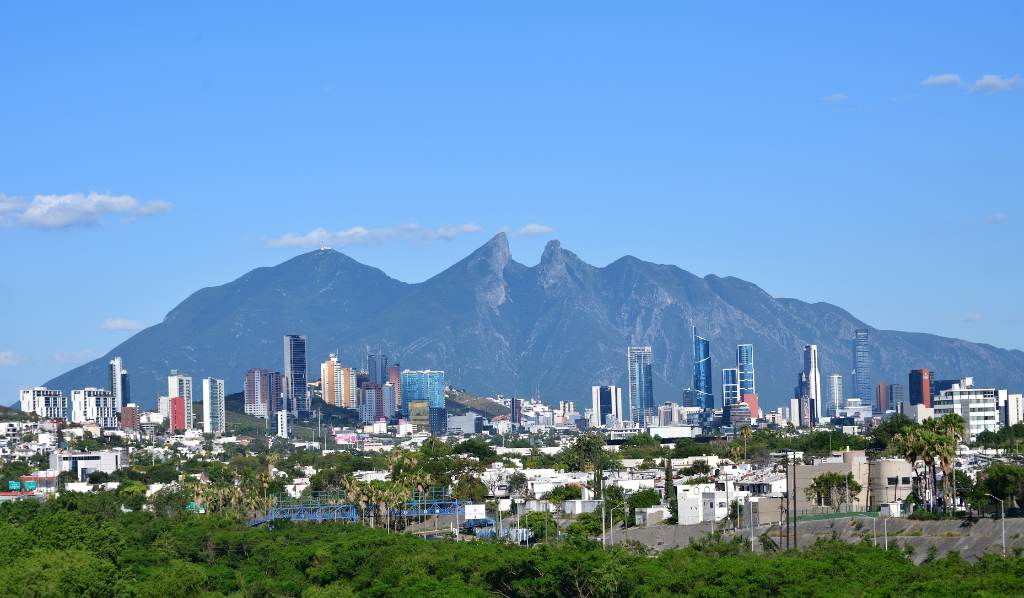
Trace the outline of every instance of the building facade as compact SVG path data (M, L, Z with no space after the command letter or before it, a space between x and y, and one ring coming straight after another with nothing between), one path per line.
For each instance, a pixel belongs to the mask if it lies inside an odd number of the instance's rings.
M754 349L753 344L741 344L737 346L737 369L739 374L740 396L751 394L756 394L756 381L754 359Z
M109 363L109 369L110 389L116 403L119 413L122 406L131 403L129 378L127 370L123 367L123 363L121 357L114 357Z
M726 368L722 370L722 388L723 408L739 402L741 397L740 376L739 368Z
M203 433L221 435L226 431L225 397L224 380L212 378L203 378Z
M168 380L168 396L170 405L175 397L181 397L183 400L183 414L185 429L191 429L194 424L193 401L192 378L183 373L178 370L171 370ZM170 412L164 415L169 418Z
M693 370L692 389L696 394L695 398L696 406L706 410L714 409L715 405L712 383L711 367L710 344L708 340L698 335L696 327L692 325L693 359Z
M929 408L933 407L931 389L932 389L930 369L925 368L921 369L912 370L909 375L908 385L909 393L909 401L910 405L922 405Z
M593 427L602 427L609 426L609 418L618 422L622 422L622 393L620 387L612 386L592 386L592 419L591 423Z
M270 419L270 415L281 409L282 401L282 376L280 372L259 368L249 369L246 375L244 387L244 409L245 413L253 416Z
M322 396L325 403L336 406L343 406L344 401L343 394L343 383L342 368L337 355L332 353L327 360L321 364L320 373Z
M859 398L865 403L870 401L873 388L871 377L871 368L872 364L870 342L870 333L868 329L856 329L852 343L853 355L853 396Z
M44 419L60 419L67 420L69 416L68 411L68 402L62 391L48 389L44 387L37 387L32 389L25 389L20 391L20 403L21 411L33 414Z
M970 442L975 442L979 433L986 431L995 432L1001 428L999 406L1007 401L1007 390L999 390L992 388L975 388L973 378L968 377L953 385L950 389L944 390L934 398L934 417L939 418L947 414L959 414L966 424Z
M636 424L642 426L646 424L646 417L655 415L655 409L653 388L652 355L652 348L648 346L628 347L627 354L628 375L629 393L628 391L630 417Z
M833 374L829 376L829 398L827 408L828 416L832 417L836 417L841 405L843 404L843 379L841 374Z
M302 335L285 335L283 339L284 347L284 391L287 407L294 416L309 414L310 409L310 399L307 385L308 371L306 353L307 339Z
M819 368L818 347L812 343L804 347L803 354L804 394L808 403L808 413L809 425L813 426L820 422L822 415L822 394L820 373Z
M86 388L72 390L72 422L79 423L92 422L104 429L114 430L119 428L118 416L119 412L112 394L108 389Z

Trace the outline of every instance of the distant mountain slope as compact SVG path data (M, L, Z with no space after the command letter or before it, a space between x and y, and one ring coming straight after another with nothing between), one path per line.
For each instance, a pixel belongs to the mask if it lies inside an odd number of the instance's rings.
M732 277L699 277L674 266L653 264L626 256L602 268L590 266L552 240L537 266L528 267L512 260L506 237L501 233L463 260L421 284L405 284L333 250L312 251L270 268L259 268L228 284L198 291L169 313L163 322L138 333L104 356L46 383L62 389L105 384L105 366L111 355L121 355L131 373L134 399L149 408L166 387L165 376L172 367L199 377L225 377L228 392L241 390L245 371L252 367L282 368L282 335L297 332L308 335L310 378L318 378L317 364L338 348L344 363L362 366L367 349L380 348L404 367L445 369L452 384L483 394L540 395L545 401L572 400L587 406L592 383L626 385L625 352L629 344L649 344L654 348L656 401L678 401L691 376L690 321L711 341L717 400L722 368L734 365L736 344L754 342L759 394L769 407L787 404L801 366L801 349L805 343L819 344L822 377L838 372L848 379L852 361L850 342L855 328L870 327L836 306L772 297L755 285ZM876 381L905 382L909 369L931 367L944 379L973 374L980 383L1024 389L1024 352L924 334L872 329Z

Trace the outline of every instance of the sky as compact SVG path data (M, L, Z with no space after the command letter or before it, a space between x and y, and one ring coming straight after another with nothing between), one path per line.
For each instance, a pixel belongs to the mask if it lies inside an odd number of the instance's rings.
M514 259L532 266L551 238L597 266L627 254L703 274L733 275L756 283L773 295L838 304L874 327L935 333L1024 350L1022 238L1024 179L1024 3L804 3L546 3L173 3L162 6L134 3L0 3L0 405L16 402L18 392L104 353L196 291L326 244L409 283L426 280L502 231L509 231Z

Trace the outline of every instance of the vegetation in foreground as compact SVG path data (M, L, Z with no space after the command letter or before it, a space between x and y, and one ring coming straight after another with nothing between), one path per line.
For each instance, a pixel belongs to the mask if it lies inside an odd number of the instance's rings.
M742 542L706 541L651 557L640 548L603 550L594 541L577 539L529 548L482 542L432 541L357 525L333 524L284 524L276 529L248 528L243 521L226 515L160 516L144 512L123 512L109 494L83 495L69 493L47 504L24 502L0 506L0 583L8 596L522 596L696 596L833 595L839 596L1018 595L1024 574L1024 558L988 556L971 564L954 555L915 566L899 551L836 542L822 543L799 552L751 554Z

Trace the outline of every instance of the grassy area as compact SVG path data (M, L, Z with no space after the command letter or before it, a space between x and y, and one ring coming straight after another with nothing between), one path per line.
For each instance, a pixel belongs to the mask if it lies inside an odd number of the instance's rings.
M491 418L500 415L509 415L509 409L494 401L469 393L462 389L458 389L450 387L446 390L446 400L448 412L457 415L466 413L468 411L473 411L486 417Z

